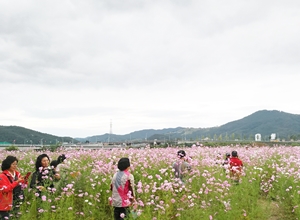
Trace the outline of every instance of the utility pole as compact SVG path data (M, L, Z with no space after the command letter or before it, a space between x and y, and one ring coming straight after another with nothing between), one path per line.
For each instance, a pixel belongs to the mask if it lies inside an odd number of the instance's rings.
M108 139L108 143L110 143L110 138L112 134L112 120L110 120L110 130Z

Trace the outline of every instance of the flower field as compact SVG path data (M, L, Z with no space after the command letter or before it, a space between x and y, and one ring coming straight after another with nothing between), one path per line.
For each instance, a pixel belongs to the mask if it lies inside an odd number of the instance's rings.
M110 181L117 168L117 162L122 157L129 157L131 162L131 171L135 179L135 189L137 203L131 209L135 213L129 219L150 220L156 220L217 219L221 220L226 219L270 220L283 219L300 219L300 186L299 182L300 176L300 148L284 146L270 147L249 147L229 146L225 147L211 147L132 149L94 150L79 150L52 152L19 151L13 152L2 151L0 155L0 162L8 155L16 156L19 160L19 170L23 175L30 171L34 171L35 158L42 153L47 153L52 161L63 153L67 156L67 161L61 171L62 179L56 183L56 191L44 194L41 202L33 190L25 189L25 201L20 208L21 220L34 219L55 219L59 220L80 219L96 220L101 219L113 219L113 210L108 201L111 195L110 186ZM236 185L231 180L228 173L221 165L222 161L216 160L219 153L223 156L232 150L236 150L244 164L244 171L241 178L240 184ZM181 184L175 179L172 164L177 159L176 154L180 148L186 151L192 170L187 174L185 184Z

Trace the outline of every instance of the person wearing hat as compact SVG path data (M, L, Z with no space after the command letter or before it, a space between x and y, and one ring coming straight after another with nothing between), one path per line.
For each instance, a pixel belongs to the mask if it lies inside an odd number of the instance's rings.
M181 183L184 183L184 179L186 171L192 170L190 165L187 161L186 156L186 154L184 150L179 150L177 153L177 157L178 159L174 162L172 166L174 170L174 172L175 178L179 178Z
M237 151L232 151L231 156L229 163L230 175L231 178L237 185L239 182L242 171L243 166L243 162L238 158L238 154Z
M117 220L121 220L128 217L130 212L129 208L135 200L134 197L135 197L134 188L134 176L129 172L130 166L130 162L129 158L121 158L118 162L118 167L119 171L115 173L112 179L111 184L112 196L111 200L111 204L114 208L114 219Z

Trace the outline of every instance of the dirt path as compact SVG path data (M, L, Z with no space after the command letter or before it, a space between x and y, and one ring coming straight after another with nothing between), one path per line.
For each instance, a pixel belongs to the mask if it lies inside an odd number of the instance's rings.
M270 218L269 216L268 220L283 220L288 218L285 218L284 211L277 202L273 201L269 202L261 199L261 200L258 201L258 205L260 205L265 208L266 213L270 213Z

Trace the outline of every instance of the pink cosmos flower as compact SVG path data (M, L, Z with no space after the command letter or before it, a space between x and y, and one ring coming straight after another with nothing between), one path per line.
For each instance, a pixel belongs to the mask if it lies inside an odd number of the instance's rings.
M138 204L139 203L138 205L144 207L144 204L142 200L139 200Z

